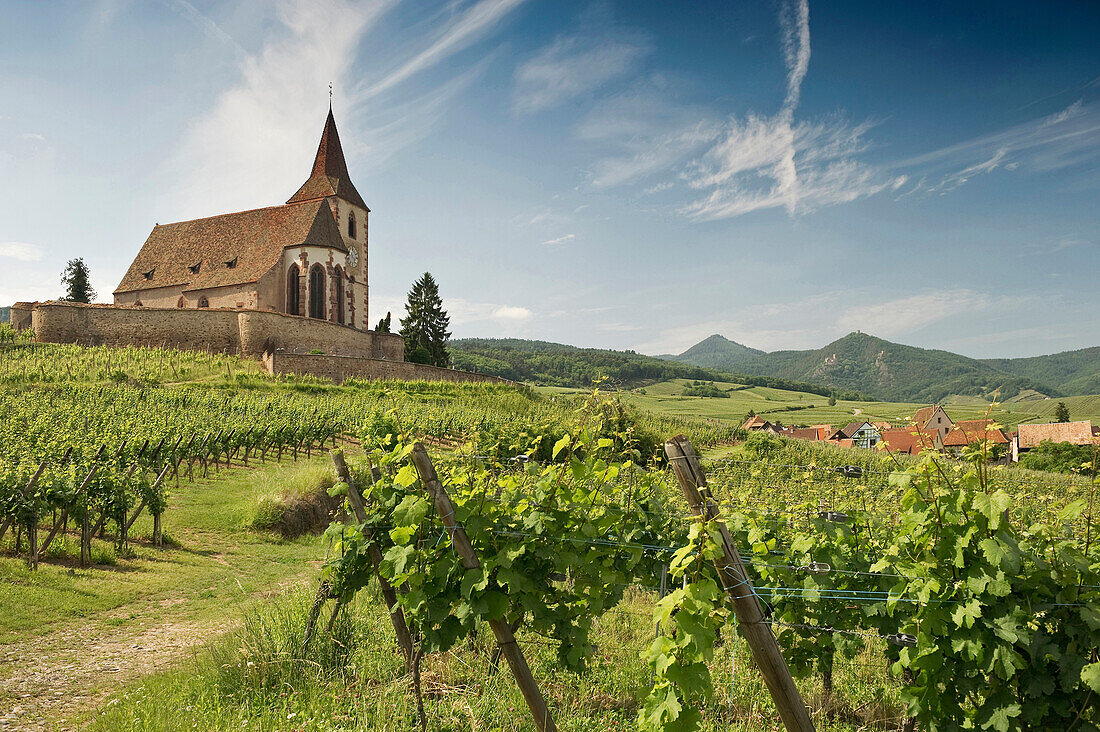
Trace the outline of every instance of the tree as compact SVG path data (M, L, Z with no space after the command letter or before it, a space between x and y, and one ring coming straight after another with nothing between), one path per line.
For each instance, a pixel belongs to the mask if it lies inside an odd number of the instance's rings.
M406 306L407 317L401 319L401 334L404 338L406 359L411 360L413 355L423 358L416 350L421 347L427 351L428 357L427 363L442 367L450 366L450 356L445 348L451 334L448 329L449 325L449 316L443 308L437 284L430 273L426 272L414 284L408 295Z
M387 312L386 316L379 321L375 330L380 333L389 333L391 328L391 321L392 313Z
M1055 410L1054 416L1057 422L1062 423L1066 423L1070 421L1070 414L1067 406L1064 401L1059 401Z
M830 395L828 401L828 405L831 406L835 406L837 402L835 395Z
M77 258L68 261L66 267L61 276L62 283L66 288L66 295L61 299L65 301L85 303L89 303L97 296L90 284L88 268L82 258Z

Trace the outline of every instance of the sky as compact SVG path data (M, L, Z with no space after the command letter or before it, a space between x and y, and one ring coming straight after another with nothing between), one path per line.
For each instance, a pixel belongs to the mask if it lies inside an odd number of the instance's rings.
M714 332L761 350L818 348L851 331L977 357L1025 356L1100 345L1100 4L1077 2L866 2L783 0L700 2L521 0L281 0L265 1L0 0L0 303L57 298L66 260L83 256L102 302L110 296L153 225L283 203L308 176L333 89L332 104L355 186L371 208L368 255L372 321L392 310L397 321L410 283L425 270L437 277L455 337L519 337L648 353L677 353Z

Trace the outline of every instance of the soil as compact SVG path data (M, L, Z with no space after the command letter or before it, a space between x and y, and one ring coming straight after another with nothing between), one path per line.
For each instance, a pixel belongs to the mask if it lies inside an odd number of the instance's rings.
M231 623L171 622L144 628L128 623L112 628L98 625L59 629L48 634L0 647L0 730L77 730L80 717L89 710L101 706L108 695L136 678L168 668L194 648L231 628Z

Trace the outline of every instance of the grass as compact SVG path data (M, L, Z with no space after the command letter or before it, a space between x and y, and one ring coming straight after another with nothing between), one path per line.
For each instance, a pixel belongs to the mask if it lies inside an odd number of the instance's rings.
M714 382L716 387L729 391L729 398L683 396L684 389L691 386L692 380L676 379L621 393L623 400L642 409L670 417L714 419L740 423L751 410L770 419L789 424L813 424L826 423L839 427L856 420L887 421L902 425L924 404L900 402L839 401L833 406L828 405L828 398L815 394L721 382ZM1009 430L1022 422L1050 420L1058 401L1066 401L1073 419L1089 419L1100 423L1100 394L1061 398L1016 400L999 405L990 415ZM972 397L953 397L945 402L945 408L954 420L983 418L988 408L988 402ZM563 393L571 390L558 388L539 388L543 393Z
M234 469L171 491L163 527L175 545L157 549L151 545L152 519L144 513L131 529L133 556L118 560L109 542L94 541L94 558L114 564L83 569L78 566L79 540L72 533L53 542L49 556L34 573L26 568L23 559L13 555L15 532L9 532L0 550L0 643L10 643L32 634L44 634L78 619L98 624L120 616L143 623L156 623L171 615L195 618L221 616L229 603L235 605L287 578L315 575L314 563L324 555L316 537L286 542L249 528L258 500L282 483L292 482L302 464L271 464L256 470ZM304 465L312 470L322 465L327 457L318 457Z
M173 730L417 730L416 707L392 632L377 593L365 592L339 620L331 637L319 634L304 661L299 654L304 619L311 597L293 591L246 617L238 631L217 640L180 668L148 678L126 689L88 723L91 730ZM652 593L633 592L616 611L599 618L592 634L598 649L587 672L578 675L559 668L551 643L521 630L517 638L561 730L575 732L634 729L639 702L649 686L649 671L641 655L653 638ZM427 655L422 673L429 730L527 730L533 728L525 704L508 670L488 675L491 635L483 624L474 639L445 654ZM749 731L772 728L777 717L759 674L752 670L749 648L728 629L714 661L715 692L705 710L704 729ZM819 730L850 730L900 715L896 686L885 682L885 664L869 653L837 671L837 696L849 700L841 706L824 704L816 681L801 683L806 700L820 710L815 719Z

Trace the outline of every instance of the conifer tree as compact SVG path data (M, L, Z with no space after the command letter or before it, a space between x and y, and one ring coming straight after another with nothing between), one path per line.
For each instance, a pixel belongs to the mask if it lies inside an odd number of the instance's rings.
M408 295L406 306L407 317L401 320L401 334L405 340L406 360L446 367L450 365L450 357L446 349L447 342L451 334L449 330L449 316L443 308L437 284L430 273L426 272L414 284Z
M1066 423L1070 421L1070 414L1067 406L1064 401L1060 401L1056 406L1054 415L1057 422L1062 423Z
M89 303L96 297L96 293L90 284L89 270L82 258L77 258L68 261L67 265L61 276L62 283L66 288L66 294L61 300L73 302Z
M391 333L391 322L392 314L391 312L387 312L386 316L379 321L375 329L376 332L383 333Z

